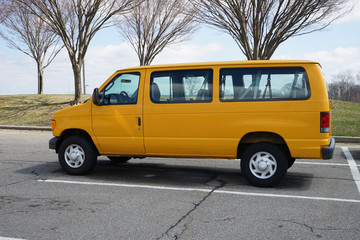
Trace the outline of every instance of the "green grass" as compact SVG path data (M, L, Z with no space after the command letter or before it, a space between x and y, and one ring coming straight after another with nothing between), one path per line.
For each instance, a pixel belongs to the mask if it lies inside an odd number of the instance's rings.
M360 103L347 102L341 101L334 101L332 111L332 124L334 128L333 133L334 136L345 136L360 137Z
M71 95L0 95L0 125L14 125L37 126L50 126L52 114L59 110L70 106L70 101L75 96ZM360 103L356 103L339 101L334 101L332 112L333 135L338 136L347 136L360 137ZM91 96L87 95L82 97L83 101Z

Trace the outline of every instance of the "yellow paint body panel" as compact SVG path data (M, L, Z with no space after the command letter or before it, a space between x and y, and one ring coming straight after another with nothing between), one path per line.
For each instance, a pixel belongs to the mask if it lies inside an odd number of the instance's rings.
M320 133L320 112L330 112L328 97L325 83L317 63L308 61L248 61L244 62L224 62L189 64L180 64L131 68L118 71L99 88L100 92L118 73L137 72L141 73L138 95L137 104L129 105L119 105L97 106L92 103L91 99L85 104L57 112L53 118L56 122L56 126L53 132L54 136L59 136L68 129L80 129L86 132L92 139L100 154L118 156L153 156L176 157L238 158L238 144L246 134L260 132L273 133L281 137L286 144L293 158L322 158L321 148L329 145L331 133ZM219 96L219 73L221 68L255 68L258 67L301 67L305 69L309 80L310 90L310 98L305 100L259 101L221 102ZM176 70L188 70L191 69L213 69L212 102L176 103L155 103L150 100L150 77L153 72Z

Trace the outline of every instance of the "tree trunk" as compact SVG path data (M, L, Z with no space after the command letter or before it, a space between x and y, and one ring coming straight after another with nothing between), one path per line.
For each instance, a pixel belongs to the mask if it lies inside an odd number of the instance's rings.
M43 94L43 70L42 65L41 63L37 63L38 80L38 94Z
M75 96L74 103L75 105L81 103L82 83L81 85L81 64L77 63L73 64L74 81L75 87Z

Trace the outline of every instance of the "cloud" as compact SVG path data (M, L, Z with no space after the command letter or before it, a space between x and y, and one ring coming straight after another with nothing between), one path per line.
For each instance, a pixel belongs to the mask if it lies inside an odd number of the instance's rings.
M25 56L16 60L8 59L0 52L0 67L1 77L0 84L1 82L0 94L4 94L6 95L10 94L29 93L37 93L37 80L36 75L35 62L30 58ZM35 76L35 78L29 77L30 76Z
M360 72L360 48L350 47L347 48L339 47L329 51L320 51L312 53L306 53L303 55L305 59L313 60L319 62L323 67L323 71L327 80L331 78L332 75L348 70L355 72Z
M155 64L182 63L191 62L218 61L219 59L219 55L224 47L217 43L210 43L205 45L189 44L181 44L177 45L167 48L156 57L154 61L154 65Z
M130 67L136 65L138 65L138 61L135 52L129 44L125 43L120 43L122 44L117 45L97 46L91 47L87 53L86 58L86 63L92 65L97 66L106 64L110 64L108 68L112 68L113 71L115 66L118 70L119 68Z
M326 80L330 80L331 76L344 71L349 70L353 72L360 72L360 48L353 47L349 47L345 48L343 47L339 47L328 51L323 51L307 52L300 55L292 55L290 54L275 56L274 59L301 59L315 61L320 63L322 67L322 71L324 75Z
M360 54L360 48L350 47L347 48L339 47L337 48L336 48L331 51L319 51L310 53L306 53L303 55L306 59L310 59L321 62L325 64L345 64L351 60L359 58Z
M346 13L346 10L350 10L352 7L352 10L347 14L335 21L335 23L342 23L354 21L360 21L360 4L359 0L350 0L348 4L346 5L345 10Z

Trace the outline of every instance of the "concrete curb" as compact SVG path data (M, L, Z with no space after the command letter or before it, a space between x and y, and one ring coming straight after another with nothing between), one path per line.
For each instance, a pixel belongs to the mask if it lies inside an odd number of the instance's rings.
M360 143L360 137L350 137L338 136L334 136L336 143Z
M4 125L0 125L0 129L7 129L18 130L22 130L41 131L52 131L51 127L47 127L29 126L22 126ZM350 137L338 136L334 136L336 143L360 143L360 137Z
M19 130L23 130L40 131L52 131L51 127L46 127L42 126L44 127L34 126L22 126L6 125L0 125L0 129L4 129Z

